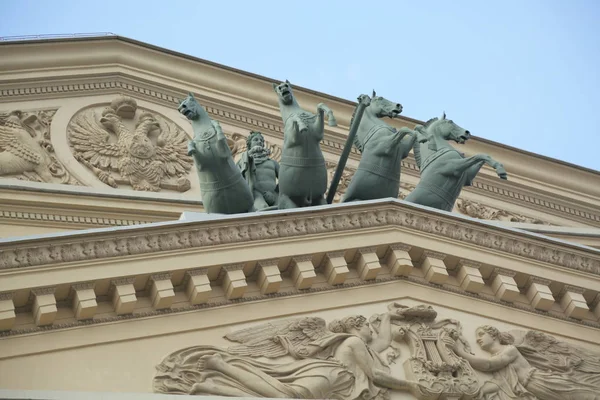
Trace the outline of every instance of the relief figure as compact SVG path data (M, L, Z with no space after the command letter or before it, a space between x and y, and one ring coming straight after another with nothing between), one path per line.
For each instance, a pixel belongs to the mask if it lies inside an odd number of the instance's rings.
M228 340L239 343L225 349L213 346L193 346L172 353L163 360L153 381L154 391L162 393L180 394L315 399L389 399L388 390L418 391L418 384L400 379L391 375L389 365L378 354L388 348L392 340L391 319L397 317L395 310L378 316L378 332L376 336L365 317L356 315L332 321L329 325L321 318L311 317L271 322L237 331L225 336ZM277 358L288 356L286 361L278 361Z
M600 400L600 355L579 349L574 346L558 341L554 338L541 332L531 331L519 338L517 334L500 332L497 328L486 325L479 327L476 331L477 342L481 349L492 355L485 358L475 356L465 349L463 342L457 341L453 344L456 354L467 360L473 368L480 371L493 373L493 378L483 384L478 397L485 400L535 399L544 400Z

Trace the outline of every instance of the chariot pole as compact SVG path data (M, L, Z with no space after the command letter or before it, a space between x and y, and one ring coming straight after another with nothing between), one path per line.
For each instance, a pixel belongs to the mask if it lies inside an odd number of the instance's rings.
M358 100L359 100L345 145L329 188L326 200L327 204L331 204L333 200L348 158L364 112L366 108L370 103L370 98L366 95L361 95Z

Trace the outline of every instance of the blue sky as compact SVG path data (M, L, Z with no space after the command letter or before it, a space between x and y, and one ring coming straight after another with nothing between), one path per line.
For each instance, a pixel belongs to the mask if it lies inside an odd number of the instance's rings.
M110 32L276 79L288 79L294 84L351 100L374 89L381 95L404 106L404 115L424 121L445 111L448 116L477 136L600 171L600 0L523 0L481 1L471 0L371 1L217 1L166 2L162 1L8 1L3 2L0 36L97 32Z

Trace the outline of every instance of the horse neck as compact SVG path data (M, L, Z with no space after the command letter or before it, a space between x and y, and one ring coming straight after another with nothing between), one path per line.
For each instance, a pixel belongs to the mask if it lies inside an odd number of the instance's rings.
M194 133L202 133L212 128L211 120L207 112L201 107L198 112L198 118L191 121L192 126Z
M427 130L426 135L428 137L428 141L423 143L417 144L420 146L421 160L424 161L429 156L440 151L448 149L454 150L447 140L442 137L438 130L435 126L434 126ZM433 141L434 146L431 146L431 145ZM434 149L429 148L434 147Z
M284 104L279 98L279 104L281 116L285 124L285 122L292 114L296 114L300 111L302 111L302 110L296 100L295 97L292 97L292 103L288 105Z
M360 141L364 145L365 140L368 140L368 137L374 127L376 126L391 127L379 118L377 116L370 107L367 107L364 112L360 122L359 127L357 132L357 136Z

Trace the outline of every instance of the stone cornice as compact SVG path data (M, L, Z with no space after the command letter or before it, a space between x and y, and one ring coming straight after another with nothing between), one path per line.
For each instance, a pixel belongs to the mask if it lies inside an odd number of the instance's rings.
M0 179L0 202L3 208L0 212L0 221L6 221L12 224L61 227L74 229L134 225L178 219L183 209L199 211L203 209L200 201L184 200L162 194L137 193L132 191L108 189L103 190L85 187L22 181L11 179Z
M337 234L365 229L400 228L404 231L418 233L457 241L527 259L600 276L600 251L595 249L464 217L459 215L438 211L397 200L379 200L309 208L238 216L226 216L196 221L180 221L150 224L144 226L96 229L80 232L56 234L0 241L0 269L8 269L76 262L85 262L106 259L225 245L241 244L259 240L282 240L328 234Z
M328 286L274 293L266 295L245 296L240 298L209 303L157 310L151 310L124 315L118 315L103 317L97 317L93 319L60 323L56 323L52 325L13 330L0 332L0 338L78 327L109 323L119 321L137 319L163 315L183 313L196 310L216 308L234 304L262 301L268 299L289 297L314 293L319 293L388 283L398 281L407 281L412 283L430 287L440 290L465 296L485 302L499 304L503 306L565 321L575 324L592 328L600 328L600 322L571 318L559 313L553 312L541 311L521 303L503 301L489 295L479 295L468 292L458 287L431 283L422 278L410 276L394 276L365 281L358 281L342 284L334 287ZM130 283L134 280L122 280L121 283Z

